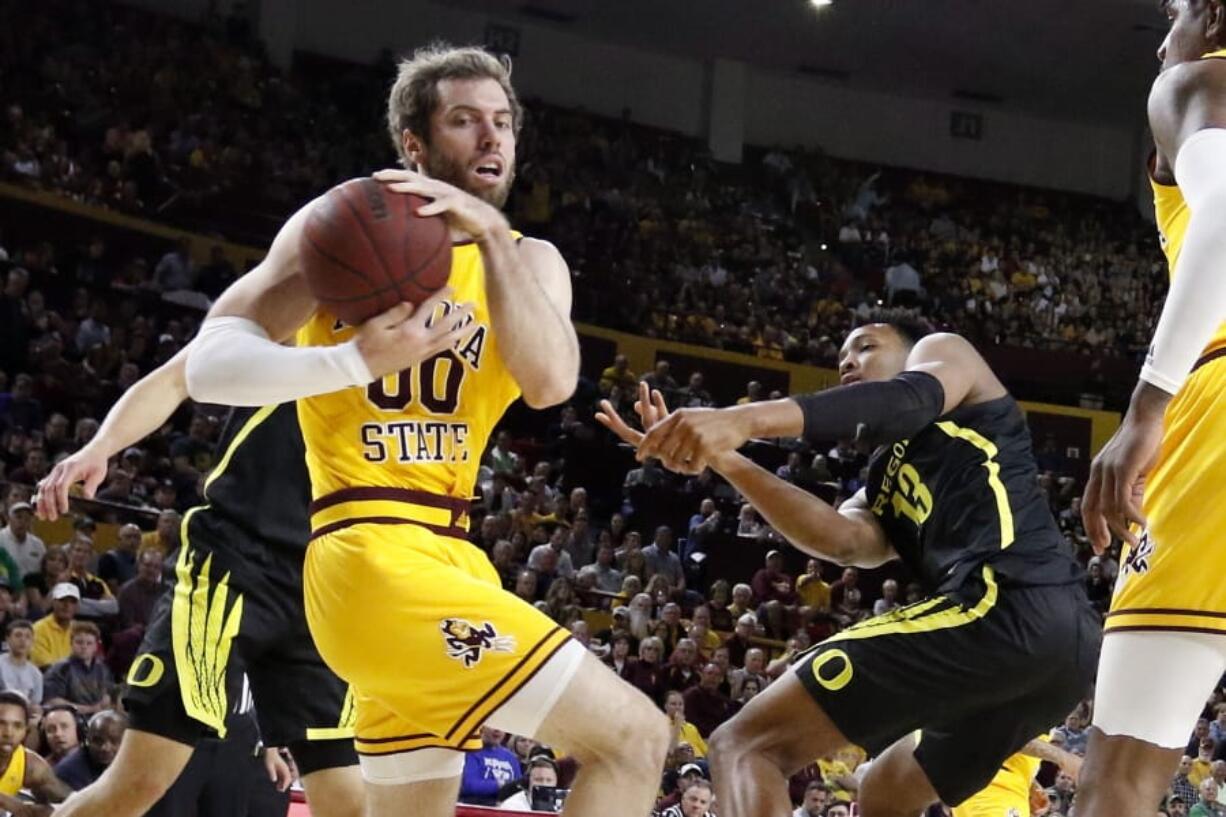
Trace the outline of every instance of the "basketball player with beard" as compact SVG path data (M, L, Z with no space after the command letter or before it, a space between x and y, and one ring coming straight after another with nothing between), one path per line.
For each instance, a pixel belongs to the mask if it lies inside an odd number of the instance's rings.
M407 802L420 817L452 816L466 749L479 748L482 724L566 747L583 765L563 814L600 817L649 812L669 741L668 722L647 697L625 683L540 611L501 588L499 575L484 553L466 541L468 503L488 437L508 405L520 396L535 409L568 399L577 382L580 349L569 316L571 297L569 268L552 244L515 234L500 211L514 179L516 142L523 114L510 81L509 63L479 49L434 45L402 62L387 105L389 130L406 169L375 174L392 191L431 198L417 213L444 216L454 234L450 287L416 308L403 303L355 328L320 309L302 274L297 249L310 204L288 219L261 265L228 289L214 305L189 353L186 373L189 395L202 402L246 406L296 400L312 486L311 535L304 576L307 619L321 656L356 692L356 739L370 817L401 814Z

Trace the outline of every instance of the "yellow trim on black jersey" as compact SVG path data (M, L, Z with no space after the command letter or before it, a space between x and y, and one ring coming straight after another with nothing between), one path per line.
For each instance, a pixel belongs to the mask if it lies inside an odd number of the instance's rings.
M944 596L938 596L894 612L903 614L890 619L890 614L864 621L826 639L822 644L842 641L866 639L886 635L925 633L962 626L982 618L994 607L998 597L998 587L991 566L983 565L982 576L986 587L984 595L974 607L968 609ZM948 607L942 607L942 603L949 603Z
M987 471L989 485L995 496L1000 522L1000 534L1001 548L1005 549L1011 545L1015 537L1013 517L1007 491L999 475L1000 467L996 459L999 452L993 443L973 429L962 427L950 421L939 421L935 425L951 437L966 441L985 453L986 457L983 466Z
M181 698L188 715L215 730L222 739L226 734L225 721L229 711L226 675L232 643L240 628L243 605L242 595L235 593L231 604L228 571L214 586L210 573L213 555L206 556L202 564L196 567L190 541L190 522L195 514L210 507L206 504L191 508L182 520L180 553L176 565L176 584L174 588L171 613L172 639ZM225 471L238 448L261 423L271 415L278 405L261 407L246 421L227 447L221 459L203 484L206 497L209 485Z
M352 686L348 686L342 706L337 728L307 728L305 737L310 741L319 741L343 739L351 739L355 737L356 715L355 699Z

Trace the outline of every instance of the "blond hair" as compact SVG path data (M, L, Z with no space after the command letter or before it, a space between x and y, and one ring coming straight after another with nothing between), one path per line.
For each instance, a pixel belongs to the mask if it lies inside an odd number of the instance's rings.
M443 42L435 42L414 52L413 57L400 61L397 77L389 93L387 116L389 134L402 163L408 167L411 163L404 150L403 131L409 131L429 145L430 119L439 104L438 83L448 79L493 79L499 83L508 99L512 115L512 127L517 136L522 125L523 110L511 83L511 60L506 55L495 55L477 46L456 47Z

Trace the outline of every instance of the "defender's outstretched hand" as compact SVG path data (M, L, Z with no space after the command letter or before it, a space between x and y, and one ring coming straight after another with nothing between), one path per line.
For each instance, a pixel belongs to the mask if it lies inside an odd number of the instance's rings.
M668 418L670 414L661 392L657 390L650 390L645 383L639 382L639 396L634 405L634 409L639 416L644 429L650 429L659 422ZM644 438L644 433L631 428L621 417L608 400L601 400L600 409L595 415L597 420L626 443L637 448Z
M638 459L642 461L650 457L658 457L667 469L690 475L701 473L713 459L738 449L751 437L748 413L733 407L723 409L709 409L703 408L681 409L649 428L638 450Z

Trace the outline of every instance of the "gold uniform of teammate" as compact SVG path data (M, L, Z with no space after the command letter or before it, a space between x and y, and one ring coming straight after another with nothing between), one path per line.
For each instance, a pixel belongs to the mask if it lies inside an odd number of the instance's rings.
M0 776L0 794L15 796L23 789L25 784L26 750L23 746L19 745L14 748L7 767Z
M1027 817L1031 814L1030 799L1032 782L1041 764L1041 760L1019 752L1008 758L988 786L952 810L953 817Z
M1136 547L1126 549L1105 631L1153 630L1226 633L1226 596L1220 580L1222 561L1218 539L1226 527L1226 502L1207 502L1203 486L1218 484L1226 473L1226 324L1221 325L1183 386L1170 402L1164 416L1163 438L1157 463L1147 477L1142 508L1148 523ZM1191 215L1179 188L1152 181L1160 240L1173 275ZM1204 58L1226 58L1226 50L1206 54Z
M481 457L493 427L521 392L501 357L491 326L482 258L475 243L455 245L449 283L456 303L473 302L472 330L455 349L369 385L301 400L297 403L312 484L311 537L304 573L306 617L322 657L356 691L356 749L366 755L392 754L428 747L475 749L481 745L476 733L490 714L513 695L567 642L569 633L527 603L502 590L499 576L483 552L466 541L467 511ZM333 345L348 340L354 332L320 311L298 333L299 346Z

